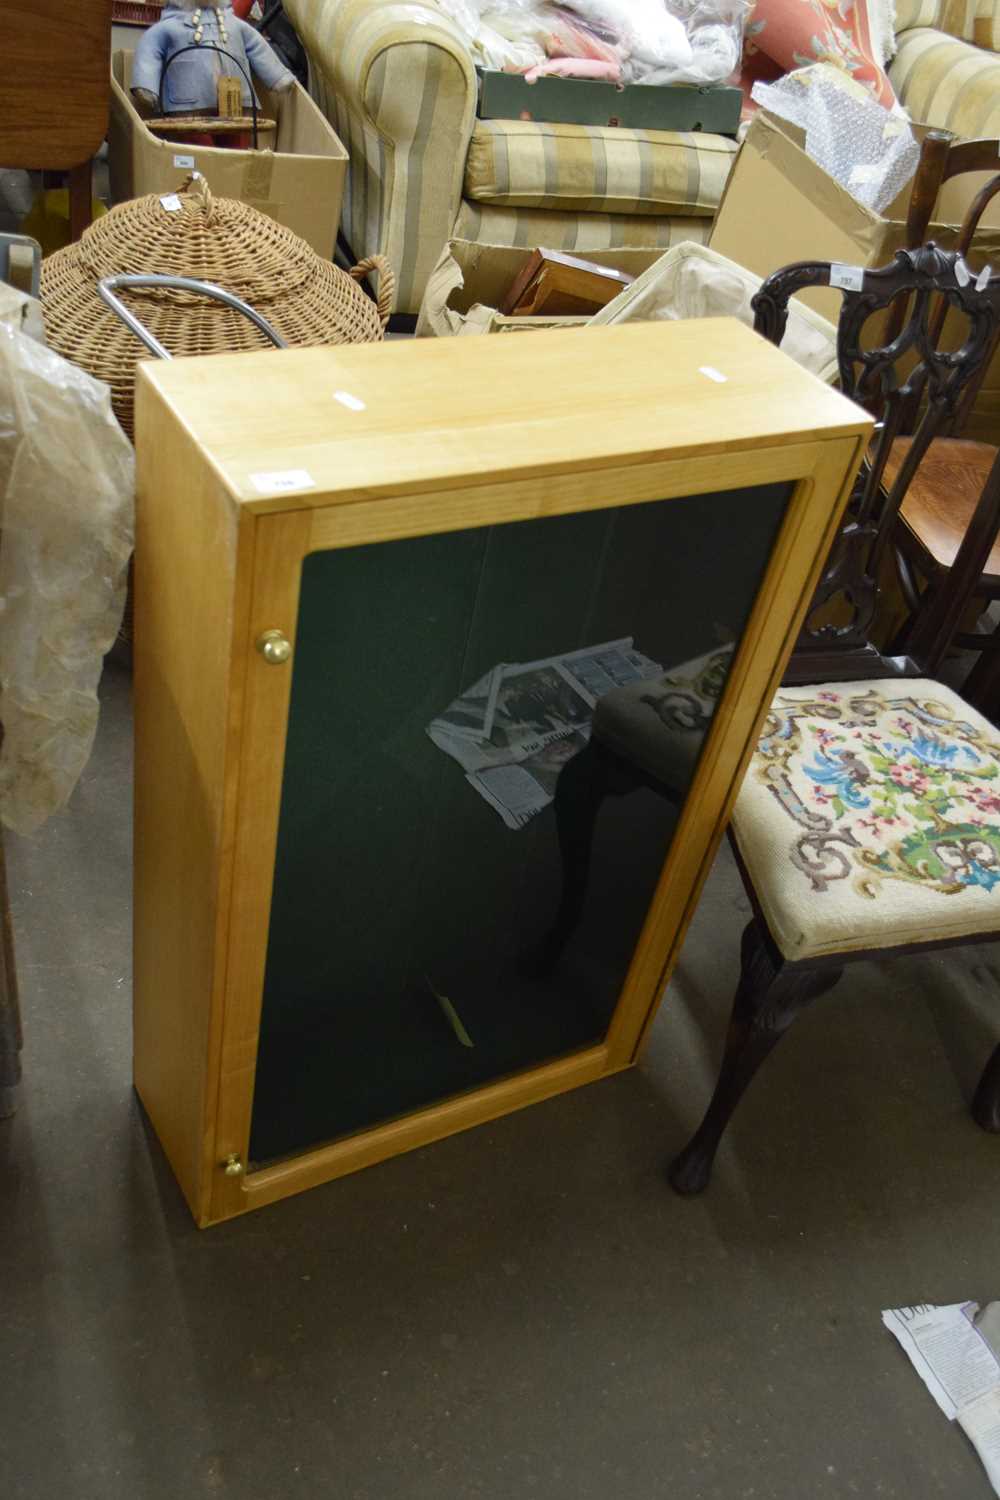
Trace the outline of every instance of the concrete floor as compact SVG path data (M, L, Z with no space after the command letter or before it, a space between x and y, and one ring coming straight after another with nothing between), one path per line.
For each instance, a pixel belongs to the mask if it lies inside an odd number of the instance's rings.
M210 1231L197 1232L129 1090L129 679L119 667L105 677L106 709L96 753L70 808L32 841L10 840L27 1044L22 1112L0 1128L0 1487L6 1499L165 1500L204 1495L352 1500L514 1500L794 1500L855 1496L986 1500L991 1488L963 1436L942 1418L878 1319L883 1306L1000 1296L1000 1142L978 1132L965 1112L977 1072L1000 1033L997 950L857 969L783 1044L738 1116L706 1198L681 1202L665 1187L660 1169L697 1119L714 1074L746 904L730 860L720 857L641 1068Z

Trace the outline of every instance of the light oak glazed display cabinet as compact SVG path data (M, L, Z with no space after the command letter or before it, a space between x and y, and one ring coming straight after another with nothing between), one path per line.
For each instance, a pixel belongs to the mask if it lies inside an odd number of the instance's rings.
M143 363L137 391L135 1082L197 1222L206 1226L628 1067L636 1062L859 463L871 424L865 414L734 320L706 320L509 339L436 340ZM675 805L647 790L608 799L598 819L584 919L544 978L524 957L547 931L559 899L562 871L552 806L514 830L427 734L428 723L481 681L501 682L491 748L535 730L552 754L524 764L549 791L589 730L545 697L558 681L493 671L623 639L661 667L681 670L723 642L733 646L721 695Z

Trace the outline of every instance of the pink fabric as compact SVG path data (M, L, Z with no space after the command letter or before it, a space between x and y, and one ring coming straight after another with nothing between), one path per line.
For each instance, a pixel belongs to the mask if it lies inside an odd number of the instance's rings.
M559 57L550 59L529 69L524 75L527 82L534 83L538 78L550 75L603 80L618 82L621 77L621 66L617 63L585 58Z
M869 90L879 103L890 109L897 100L886 73L876 60L866 0L757 0L747 23L741 84L749 102L750 88L755 81L773 81L774 74L754 60L759 53L779 67L779 74L823 61L838 67Z
M544 42L545 50L550 57L559 58L584 59L620 64L623 56L611 36L590 25L581 16L556 6L552 11L552 30Z

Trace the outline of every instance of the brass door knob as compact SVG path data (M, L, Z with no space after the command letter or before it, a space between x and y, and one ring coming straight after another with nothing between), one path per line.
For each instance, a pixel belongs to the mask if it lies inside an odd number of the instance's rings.
M232 1177L242 1175L243 1171L243 1164L241 1158L235 1154L230 1154L222 1164L225 1175Z
M275 665L283 664L288 661L292 653L291 643L282 631L275 629L271 629L262 633L255 642L256 648L268 664Z

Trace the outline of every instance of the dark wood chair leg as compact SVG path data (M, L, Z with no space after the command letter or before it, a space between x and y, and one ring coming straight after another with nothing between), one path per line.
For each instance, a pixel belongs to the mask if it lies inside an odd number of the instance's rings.
M75 242L92 222L93 176L92 162L89 160L74 167L69 171L68 178L69 211L71 240Z
M998 1046L987 1065L977 1088L972 1105L972 1117L982 1129L992 1133L1000 1133L1000 1046Z
M564 766L557 781L554 804L558 840L562 864L562 887L560 903L552 926L536 946L521 960L524 970L542 979L550 974L580 922L588 883L595 825L602 802L614 790L612 766L598 742L592 741Z
M1000 649L986 649L981 651L961 689L962 696L975 707L995 724L1000 716ZM992 638L988 636L984 640L994 639L1000 632L999 626Z
M796 1017L812 1001L834 986L844 970L840 968L817 968L783 962L755 917L744 931L741 950L741 970L720 1073L715 1092L700 1128L668 1169L668 1181L680 1195L695 1195L707 1187L717 1149L733 1112L753 1077Z
M21 1076L21 1054L22 1037L12 923L7 884L5 855L2 835L0 835L0 1119L15 1113Z

